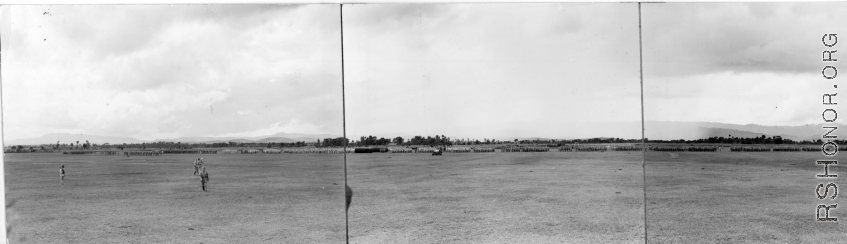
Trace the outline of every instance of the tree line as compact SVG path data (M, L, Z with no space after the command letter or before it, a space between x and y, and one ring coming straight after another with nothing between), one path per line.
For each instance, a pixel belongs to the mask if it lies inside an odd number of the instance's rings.
M737 137L730 135L726 137L712 137L693 140L677 139L679 140L645 140L650 143L687 143L689 144L702 143L719 144L717 143L728 144L787 144L816 145L820 145L824 143L822 139L797 141L779 136L769 136L764 135L752 137ZM843 144L845 140L833 140L838 144Z
M406 146L417 145L440 146L465 145L514 144L529 144L555 146L578 143L598 144L609 143L640 143L642 139L602 138L576 139L516 139L509 141L485 138L481 139L465 138L454 139L444 135L426 136L426 137L418 135L408 139L398 136L391 139L369 135L360 137L358 141L347 139L343 137L319 139L315 142L307 143L306 141L288 142L238 142L196 143L168 142L164 141L154 142L112 144L108 143L98 144L93 144L85 140L83 144L79 141L67 143L45 144L29 146L21 145L6 146L6 152L46 152L54 150L107 150L111 149L126 150L165 149L223 148L240 147L284 148L289 147L343 147L347 142L347 146L384 146L391 145ZM652 140L645 138L647 143L676 143L697 144L701 143L718 144L788 144L819 145L823 144L823 139L797 141L779 136L736 137L728 134L728 137L718 136L692 140L679 139L675 140ZM839 144L847 144L847 140L834 140Z
M350 146L386 146L390 144L401 146L419 145L438 146L467 145L515 144L539 144L561 146L562 144L585 143L640 143L641 139L604 138L575 139L569 140L547 139L525 139L523 140L515 139L511 141L483 138L484 139L466 138L453 139L444 135L426 136L426 137L418 135L408 139L399 136L392 139L381 137L377 137L371 135L360 137L358 141L350 141ZM329 146L342 146L343 138L339 138L339 144L329 144ZM318 143L320 145L327 145L325 138L324 144Z

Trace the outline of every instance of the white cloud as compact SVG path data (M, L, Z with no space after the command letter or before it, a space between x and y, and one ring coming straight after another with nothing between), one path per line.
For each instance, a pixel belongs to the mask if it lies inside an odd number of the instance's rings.
M636 4L468 4L464 5L353 5L345 10L345 57L347 89L347 116L348 134L352 137L371 134L424 135L442 134L453 137L514 137L537 136L546 137L602 136L604 128L596 122L640 121L638 82L637 9Z
M712 74L704 74L687 77L682 81L675 77L657 78L645 83L645 117L649 120L698 122L718 122L739 124L782 125L798 125L822 122L819 115L823 108L821 102L822 94L835 91L820 82L820 78L812 74L779 74L762 72L752 73L743 73L723 72Z
M301 128L323 133L341 133L341 109L339 27L337 20L338 5L281 6L261 5L223 7L214 5L154 6L12 6L12 46L3 66L5 135L7 139L29 138L55 132L64 132L135 137L141 139L188 136L203 136L261 130L274 123L284 124L294 120L317 126ZM250 111L252 116L232 116L240 111ZM298 129L290 126L276 129Z
M282 132L291 133L318 134L323 133L323 129L319 126L302 121L294 119L285 124L282 124L278 122L272 124L267 127L255 130L242 132L220 134L215 136L222 137L250 137L265 136L274 134Z
M645 115L647 120L692 121L771 125L800 125L808 123L821 123L820 114L822 110L821 97L824 93L835 93L834 84L823 79L820 72L824 66L820 55L825 48L820 40L824 33L845 33L842 23L847 23L847 3L826 2L822 3L676 3L643 5Z

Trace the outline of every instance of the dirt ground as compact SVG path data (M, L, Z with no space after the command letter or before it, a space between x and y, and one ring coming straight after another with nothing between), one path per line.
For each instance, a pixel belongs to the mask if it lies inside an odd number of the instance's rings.
M158 243L166 242L189 243L343 243L345 239L343 173L342 155L307 154L199 155L173 155L136 157L46 154L6 154L5 161L6 193L7 204L12 204L7 213L11 228L9 239L14 243ZM202 192L198 176L193 175L193 160L203 156L209 175L209 192ZM59 167L63 163L67 170L64 186L59 183Z
M30 243L147 243L152 242L215 243L340 243L344 242L343 155L299 154L265 155L203 155L210 173L210 192L200 191L199 177L193 175L192 161L199 155L174 155L139 157L45 154L6 154L5 169L10 241ZM355 195L349 212L351 243L643 243L643 227L640 152L549 152L541 153L448 153L441 157L424 154L348 154L349 181ZM647 152L648 235L651 243L837 243L847 239L847 227L838 223L814 222L815 207L821 203L842 203L841 198L819 201L814 192L816 184L834 182L841 186L843 177L828 179L815 178L824 168L815 164L815 159L827 159L817 152ZM67 174L64 186L59 184L58 165L66 164ZM847 218L840 208L832 209L832 216ZM831 166L830 172L842 174L842 166ZM835 158L843 161L844 153Z
M643 202L641 160L641 152L552 152L528 153L445 153L443 157L417 154L355 154L348 156L348 178L355 193L350 213L350 231L351 243L643 243Z
M210 192L200 191L199 177L193 175L192 161L199 155L171 155L147 157L97 156L49 154L10 154L6 156L7 197L11 241L30 243L137 243L160 242L207 243L342 243L344 238L343 176L342 155L293 154L273 155L203 155L210 174ZM574 153L549 152L545 153L456 153L435 157L424 154L349 154L349 181L355 193L350 213L351 243L428 243L439 242L462 243L640 243L643 239L640 157L638 152ZM63 163L67 169L65 185L59 185L58 167Z
M821 179L814 176L823 173L823 166L815 165L815 160L830 159L817 152L680 152L668 153L651 151L646 154L647 166L648 233L650 243L843 243L847 238L847 226L840 223L847 220L847 209L841 210L842 204L847 203L840 195L834 200L818 200L815 191L817 184L835 182L839 187L845 186L843 166L830 165L830 172L840 174L838 178ZM834 204L842 203L835 209L831 209L831 216L840 217L838 223L814 221L817 204ZM847 154L842 153L833 158L843 162Z

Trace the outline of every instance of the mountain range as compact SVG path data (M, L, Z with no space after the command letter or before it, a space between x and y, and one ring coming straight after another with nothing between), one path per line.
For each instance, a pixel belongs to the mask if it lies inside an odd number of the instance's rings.
M835 126L843 129L844 124L810 124L795 126L769 126L753 124L733 124L710 122L681 122L659 121L647 121L645 124L645 137L652 139L660 139L664 140L679 139L695 139L713 137L727 137L731 135L735 137L778 136L788 139L797 140L813 140L820 139L822 135L829 131L829 129L824 129L823 126ZM838 129L831 135L838 135Z
M780 136L787 139L798 140L815 140L830 130L822 127L827 126L845 127L843 124L810 124L795 126L771 126L752 124L733 124L708 122L645 121L645 137L652 139L670 140L683 139L687 140L712 137L726 137L730 135L737 137ZM112 144L154 142L162 141L171 142L199 143L242 142L283 142L287 143L299 141L313 142L320 139L341 137L339 135L319 134L285 133L284 132L266 136L244 137L186 137L166 139L146 140L141 140L129 137L60 133L50 133L37 138L10 140L3 144L8 145L29 145L54 144L58 141L66 143L79 141L83 144L86 139L91 143L100 144L108 142ZM640 121L636 127L634 122L621 122L619 126L629 128L640 127ZM545 139L548 137L520 137L518 139ZM832 135L839 135L837 129ZM510 141L516 138L502 138ZM576 139L574 138L558 138L562 139ZM635 138L623 138L627 139L637 139ZM352 137L355 141L358 138Z
M341 137L340 135L320 134L284 133L286 132L282 132L271 135L251 137L184 137L169 139L157 139L154 141L183 142L206 143L229 142L229 141L236 142L291 142L302 141L311 142L320 139Z
M278 143L283 142L287 143L299 141L313 142L319 139L332 138L336 138L341 136L325 134L279 133L267 136L249 137L185 137L166 139L146 140L142 140L129 137L93 135L85 134L53 133L49 133L36 138L10 140L3 143L6 145L29 145L54 144L58 141L63 144L68 143L74 143L78 141L83 144L86 140L93 144L99 144L108 143L112 144L131 143L143 143L164 141L169 142L198 143L244 142L274 142Z

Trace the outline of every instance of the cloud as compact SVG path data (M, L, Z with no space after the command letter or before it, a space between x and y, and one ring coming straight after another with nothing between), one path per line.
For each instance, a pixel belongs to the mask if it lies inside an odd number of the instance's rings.
M110 56L122 56L132 52L145 49L155 41L162 29L176 23L211 24L226 29L234 30L254 27L273 20L274 16L287 15L304 5L135 5L131 6L111 5L72 5L70 6L45 6L19 9L22 13L34 18L27 19L38 23L38 28L55 29L56 31L47 31L43 33L45 38L66 38L74 42L75 46L95 49L93 53L99 58Z
M820 64L822 48L821 35L842 29L837 25L847 22L847 16L840 14L847 10L847 3L820 3L672 3L643 5L643 32L645 77L667 76L682 77L710 73L730 72L747 73L767 72L784 74L791 73L806 73L821 69Z
M821 77L821 70L825 65L821 58L822 51L827 50L820 39L826 33L842 33L844 28L838 25L847 22L847 16L840 14L847 10L847 3L674 3L643 5L644 80L645 119L649 120L722 122L739 124L784 125L797 125L822 122L819 115L823 109L819 98L825 93L835 93L832 84Z
M559 137L583 136L593 129L601 135L603 126L590 122L639 121L637 9L635 4L468 4L462 5L357 5L345 8L345 64L347 87L347 119L348 135L355 137L360 135L394 133L405 135L410 133L439 134L456 137L554 136Z
M820 114L823 108L820 102L823 94L832 91L823 86L818 86L818 77L805 74L744 73L723 72L715 74L704 74L687 77L683 83L673 78L656 78L651 82L645 82L645 116L646 120L701 122L718 122L739 124L782 125L798 125L812 123L821 123Z
M256 5L225 8L214 5L156 6L98 5L93 6L12 6L12 42L4 68L4 118L6 137L10 139L35 137L51 132L66 132L102 135L130 136L142 139L170 138L184 136L203 136L261 130L275 123L285 124L294 119L304 126L287 128L303 128L322 133L341 133L341 89L338 5L283 6L277 5ZM240 111L256 112L248 116L233 116Z
M308 134L318 134L323 133L324 129L318 126L295 119L293 119L284 124L277 122L272 124L267 127L255 130L242 132L232 133L227 133L216 135L214 136L221 137L252 137L265 136L274 134L282 132L294 132Z

